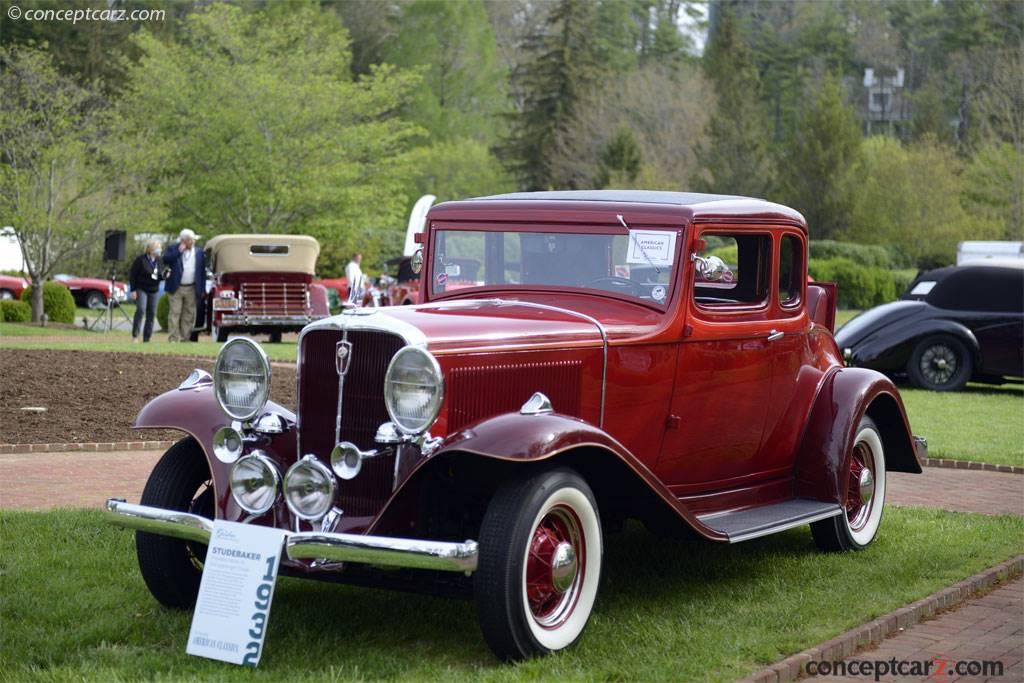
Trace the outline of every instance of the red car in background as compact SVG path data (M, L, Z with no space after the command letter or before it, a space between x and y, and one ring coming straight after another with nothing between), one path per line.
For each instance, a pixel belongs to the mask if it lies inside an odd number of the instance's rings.
M64 274L58 274L52 279L68 288L75 300L76 306L97 309L106 308L111 299L121 303L127 299L128 286L124 282L115 281L112 286L111 281L97 278L87 278Z
M20 299L22 293L30 284L28 280L19 276L0 275L0 300Z

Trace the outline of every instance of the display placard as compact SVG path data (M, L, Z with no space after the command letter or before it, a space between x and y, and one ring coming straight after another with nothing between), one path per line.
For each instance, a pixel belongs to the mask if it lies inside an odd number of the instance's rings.
M186 650L188 654L254 667L258 665L262 652L284 539L284 532L273 528L216 520L207 553Z
M674 260L676 233L667 231L629 230L629 243L627 251L627 263L636 265L671 266Z

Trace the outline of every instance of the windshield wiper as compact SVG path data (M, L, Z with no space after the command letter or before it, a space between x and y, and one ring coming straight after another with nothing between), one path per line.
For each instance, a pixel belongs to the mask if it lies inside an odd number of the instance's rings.
M644 248L641 242L634 237L632 231L629 227L621 214L618 214L616 217L624 228L626 229L630 239L637 246L649 265L655 270L656 274L660 274L661 270L654 264Z

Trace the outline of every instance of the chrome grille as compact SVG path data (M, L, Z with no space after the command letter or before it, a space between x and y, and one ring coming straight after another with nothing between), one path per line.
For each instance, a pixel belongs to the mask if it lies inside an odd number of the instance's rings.
M306 315L309 305L307 285L302 282L243 282L240 289L242 312L251 315Z
M301 341L298 398L299 427L298 432L300 455L312 454L329 464L331 451L335 444L336 413L338 401L338 377L335 360L337 343L342 340L342 331L325 327L307 332ZM362 449L375 448L374 438L377 428L389 419L384 403L383 390L386 371L392 357L405 344L401 338L388 333L365 331L349 331L347 339L352 345L352 356L345 379L341 421L341 440L350 441ZM382 457L365 460L362 472L352 481L339 482L338 506L348 515L374 515L392 492L394 457Z

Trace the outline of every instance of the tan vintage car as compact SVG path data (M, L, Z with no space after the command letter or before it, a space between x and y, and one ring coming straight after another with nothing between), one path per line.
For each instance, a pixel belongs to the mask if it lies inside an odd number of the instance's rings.
M320 245L314 237L300 235L235 234L215 236L206 243L207 260L214 274L214 285L208 295L206 320L210 321L210 333L217 341L224 342L232 333L269 334L271 342L279 342L283 332L297 332L310 322L329 316L326 288L312 283Z

